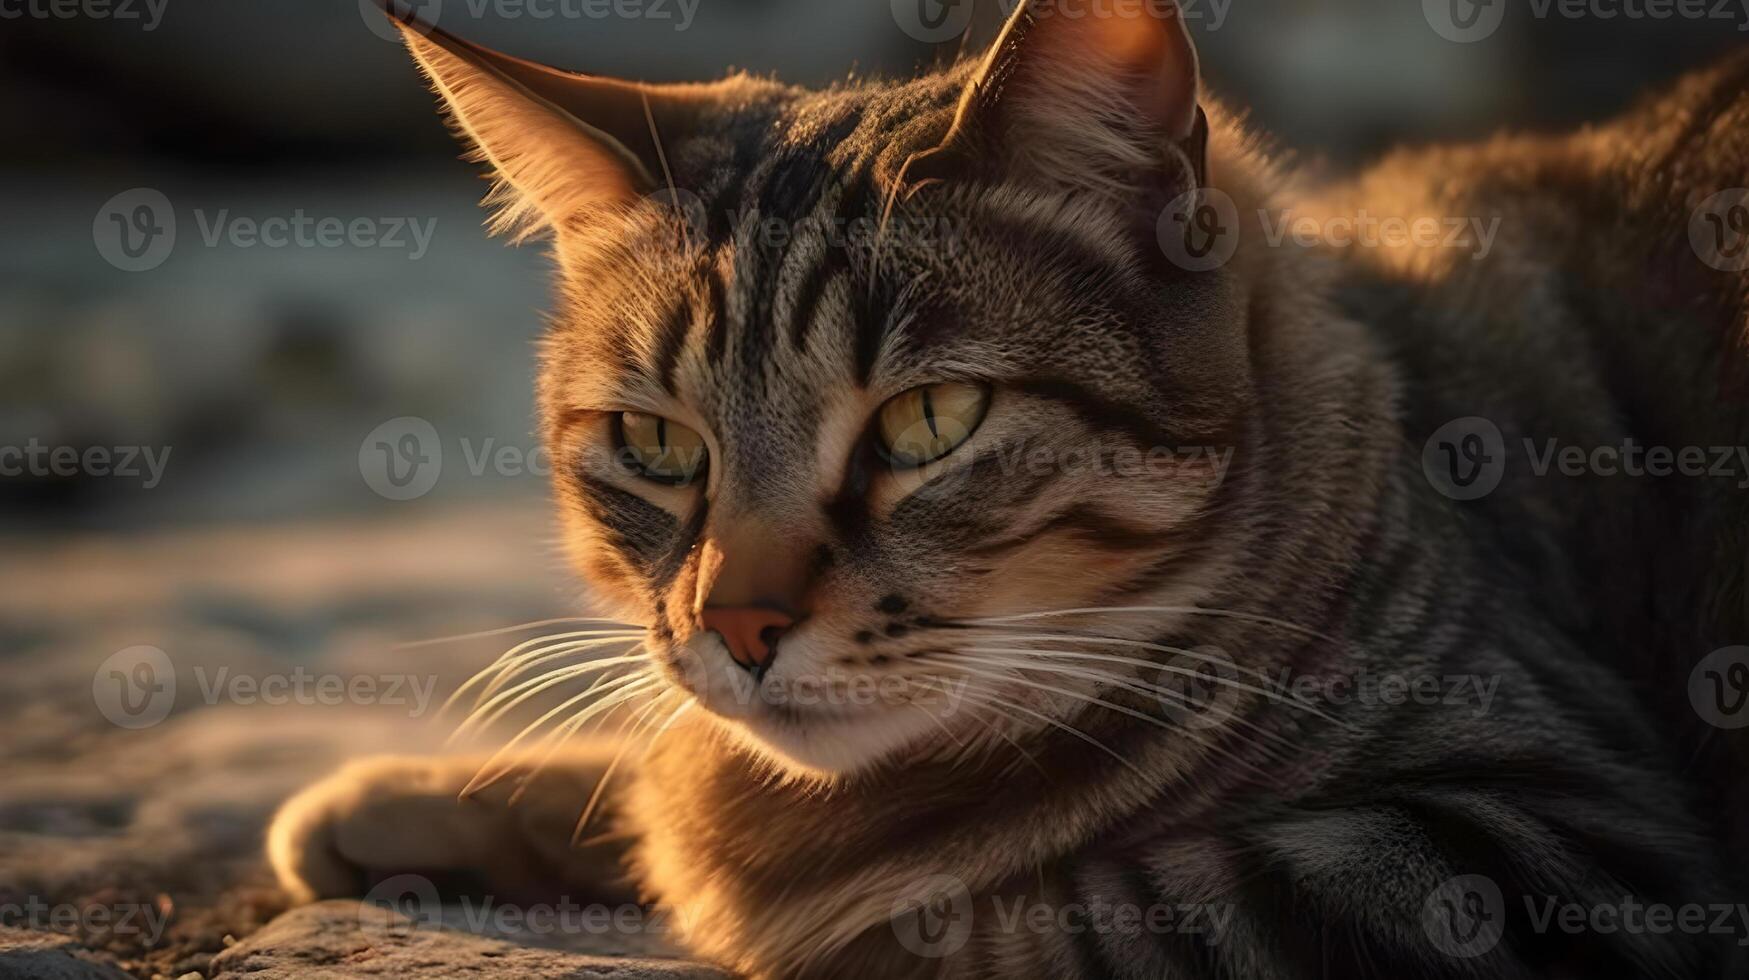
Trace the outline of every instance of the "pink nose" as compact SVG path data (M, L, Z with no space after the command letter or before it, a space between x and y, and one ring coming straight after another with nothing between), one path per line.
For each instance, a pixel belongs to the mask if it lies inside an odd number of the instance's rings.
M757 607L708 607L702 610L701 619L704 628L717 632L723 639L736 663L758 676L762 675L774 657L779 639L794 623L794 618L780 611Z

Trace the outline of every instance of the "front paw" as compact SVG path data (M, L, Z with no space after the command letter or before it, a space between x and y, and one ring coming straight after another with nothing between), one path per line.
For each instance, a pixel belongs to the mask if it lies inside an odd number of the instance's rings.
M281 885L296 902L363 895L376 881L399 873L419 873L500 894L555 894L580 885L599 899L631 897L622 867L623 844L602 833L614 820L610 795L591 820L587 843L572 846L573 831L605 767L596 759L574 759L531 775L522 770L465 799L459 798L485 759L381 757L353 762L290 799L275 816L268 837L269 858Z

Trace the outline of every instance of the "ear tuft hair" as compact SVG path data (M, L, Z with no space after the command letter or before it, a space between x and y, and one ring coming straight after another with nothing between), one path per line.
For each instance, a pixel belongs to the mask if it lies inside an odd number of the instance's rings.
M635 156L610 135L583 122L479 56L476 50L438 30L409 25L397 18L410 51L444 103L451 127L472 150L468 158L491 165L497 180L483 203L496 209L490 225L494 233L509 234L514 242L548 230L562 236L566 227L593 210L630 200L652 188L652 178Z

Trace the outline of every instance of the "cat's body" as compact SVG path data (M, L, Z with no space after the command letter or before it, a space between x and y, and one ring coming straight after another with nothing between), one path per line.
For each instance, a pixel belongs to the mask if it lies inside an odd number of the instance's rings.
M669 114L661 170L706 202L707 221L656 255L657 220L638 209L567 226L533 167L493 148L487 97L470 103L460 48L412 37L415 52L502 174L557 230L566 305L549 348L541 398L556 458L576 458L573 435L623 374L666 392L629 403L712 433L709 501L633 491L581 465L556 479L581 568L628 619L651 626L656 664L724 720L685 711L608 786L642 893L677 909L694 951L754 976L1155 977L1724 975L1743 968L1737 933L1569 931L1536 917L1547 908L1735 902L1744 896L1725 733L1706 738L1686 695L1694 663L1746 634L1743 497L1734 480L1535 476L1523 443L1736 447L1749 437L1736 382L1748 278L1703 265L1689 242L1690 216L1709 194L1749 183L1749 62L1738 58L1612 126L1573 136L1401 156L1342 188L1294 188L1272 172L1225 113L1210 109L1207 181L1232 196L1243 231L1231 262L1190 272L1134 244L1202 163L1183 105L1137 101L1182 152L1144 161L1109 112L1111 93L993 59L913 83L809 93L739 79L720 86L709 124L676 134ZM272 835L281 879L303 896L357 893L360 870L490 869L545 870L573 896L601 883L599 855L563 856L563 828L489 804L453 802L481 760L407 760L354 768L288 804ZM906 486L858 468L864 415L907 386L974 376L994 390L978 459L1003 459L1000 438L1035 448L1204 447L1232 454L1222 473L1197 458L1153 479L942 468ZM734 706L692 619L740 575L762 605L797 581L810 611L755 676L789 667L885 678L963 660L981 686L958 714L910 704L832 717ZM1447 249L1269 246L1264 220L1372 213L1500 218L1498 244L1479 261ZM1497 423L1513 458L1497 491L1479 501L1453 502L1431 485L1422 447L1445 424L1475 415ZM829 214L953 231L953 244L901 233L822 246L807 234L762 240L723 216L749 213L803 230ZM606 761L595 756L529 791L524 814L575 814ZM1024 10L1003 44L1055 67L1112 39L1033 40ZM1157 686L1209 662L1226 675L1191 711ZM1048 102L1060 84L1076 87L1082 114L1050 117ZM927 898L949 903L940 934L921 927ZM1146 57L1183 68L1170 37ZM1103 613L991 621L1089 607Z

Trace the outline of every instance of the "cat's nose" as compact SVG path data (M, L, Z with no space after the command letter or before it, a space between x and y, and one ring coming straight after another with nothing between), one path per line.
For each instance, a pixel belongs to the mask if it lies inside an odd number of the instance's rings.
M757 679L762 677L774 658L779 639L795 622L794 617L774 609L749 606L705 607L700 614L703 628L716 632L722 638L734 661Z

